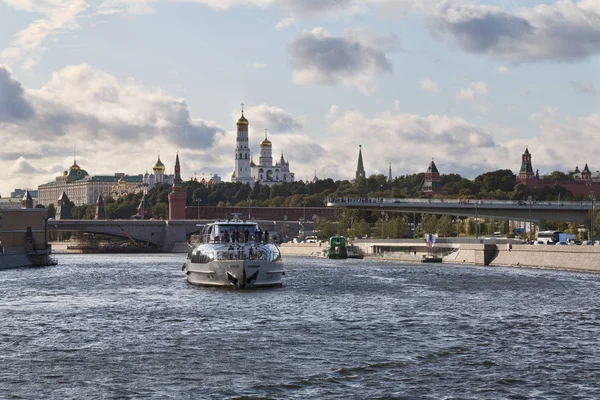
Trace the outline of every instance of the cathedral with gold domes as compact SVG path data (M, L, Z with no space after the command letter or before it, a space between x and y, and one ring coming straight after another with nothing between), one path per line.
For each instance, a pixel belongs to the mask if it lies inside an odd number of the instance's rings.
M283 151L279 160L273 163L272 148L272 142L268 139L266 129L264 139L260 144L260 153L258 164L255 164L252 158L249 143L248 128L249 122L244 116L242 108L242 114L237 123L237 133L235 155L235 167L231 178L232 182L238 182L250 184L252 186L256 183L263 185L271 186L287 182L293 182L295 178L294 173L290 172L289 165L289 161L284 160Z

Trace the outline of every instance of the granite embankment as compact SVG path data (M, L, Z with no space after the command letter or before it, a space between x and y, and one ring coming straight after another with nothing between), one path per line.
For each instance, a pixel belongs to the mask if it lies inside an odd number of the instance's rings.
M523 267L546 268L600 272L600 246L538 246L513 244L509 250L505 243L499 244L475 243L453 243L449 242L437 245L436 252L443 257L443 263L454 263L490 266L504 266ZM386 251L380 252L372 247L370 243L361 243L355 240L354 244L360 246L366 257L411 262L419 262L429 251L425 244L407 243L397 243L393 251ZM282 255L315 256L320 254L325 244L320 245L309 243L284 243L280 248Z
M322 252L326 243L282 243L280 246L280 251L283 256L319 256Z
M26 254L22 254L4 254L0 255L0 269L6 269L22 267L28 267L33 265L31 261Z

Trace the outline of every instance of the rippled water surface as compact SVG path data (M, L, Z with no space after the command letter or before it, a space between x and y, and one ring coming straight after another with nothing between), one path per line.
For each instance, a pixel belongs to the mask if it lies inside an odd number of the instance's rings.
M332 260L286 257L286 284L283 288L251 291L214 290L188 285L180 269L186 255L62 255L56 267L0 271L0 398L61 399L107 398L270 398L301 399L314 398L499 399L585 399L600 398L600 275L543 270L490 268L447 265L415 265L369 260Z

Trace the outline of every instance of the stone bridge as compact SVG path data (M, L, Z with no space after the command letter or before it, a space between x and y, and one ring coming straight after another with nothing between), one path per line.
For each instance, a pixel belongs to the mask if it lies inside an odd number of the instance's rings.
M366 210L376 212L392 212L449 215L454 216L492 218L535 222L538 226L541 220L548 220L577 223L585 223L588 218L592 209L592 202L554 202L483 200L431 199L398 199L390 198L368 199L328 199L327 207L345 207L349 209Z
M197 232L202 229L202 221L194 220L171 220L167 221L163 220L52 220L48 221L48 229L58 231L74 231L101 234L122 237L151 244L160 247L163 251L168 252L173 247L174 243L186 241L188 235Z
M65 219L63 220L48 220L48 230L93 233L121 237L152 244L160 248L162 252L170 252L176 242L186 242L189 235L201 231L203 226L215 220L104 220L77 220ZM259 226L264 230L269 230L272 234L291 237L297 235L300 230L314 231L314 221L297 221L257 220Z

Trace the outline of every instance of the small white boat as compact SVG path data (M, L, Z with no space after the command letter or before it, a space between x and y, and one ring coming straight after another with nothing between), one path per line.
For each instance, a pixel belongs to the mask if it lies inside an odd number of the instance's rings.
M255 221L242 221L235 216L232 220L218 221L205 227L201 236L203 242L191 248L186 262L182 268L186 275L188 282L199 286L230 287L239 289L260 287L279 286L283 284L282 278L285 274L281 255L277 246L269 242L269 234L264 234Z

